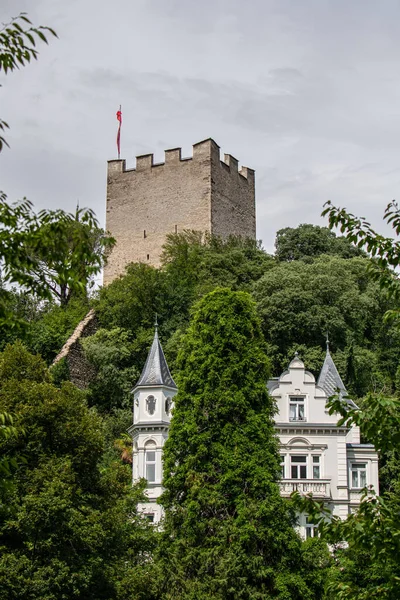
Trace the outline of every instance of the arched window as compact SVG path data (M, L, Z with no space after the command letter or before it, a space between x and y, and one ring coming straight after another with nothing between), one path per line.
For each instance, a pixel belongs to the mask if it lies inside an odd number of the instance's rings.
M154 396L150 395L146 400L146 408L149 415L153 415L155 413L156 405L156 398L155 400Z
M168 416L170 413L172 401L170 397L167 397L165 401L165 411Z
M145 449L145 470L146 478L149 483L154 483L156 480L156 446L154 442L147 442Z

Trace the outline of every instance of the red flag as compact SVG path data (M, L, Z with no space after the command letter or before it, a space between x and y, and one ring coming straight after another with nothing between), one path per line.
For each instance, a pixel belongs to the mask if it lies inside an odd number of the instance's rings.
M118 156L118 160L120 157L120 136L122 120L122 114L121 107L120 105L120 109L117 111L116 116L119 123L117 135L117 142Z

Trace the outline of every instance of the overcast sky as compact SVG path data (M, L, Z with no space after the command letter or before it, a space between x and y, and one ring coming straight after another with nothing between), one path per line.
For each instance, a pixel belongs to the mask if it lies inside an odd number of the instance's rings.
M104 225L106 161L116 157L116 110L123 105L122 156L132 168L135 155L154 152L156 161L163 160L163 149L181 146L185 156L191 155L191 145L212 136L225 152L235 155L241 164L256 169L257 233L268 250L272 250L277 229L302 223L324 223L319 214L326 199L369 218L378 229L385 206L393 198L399 197L400 181L400 1L394 0L145 0L0 0L0 20L4 22L24 9L35 23L53 26L60 38L41 48L38 62L0 79L1 117L12 126L7 138L11 146L0 155L0 186L12 201L26 196L38 207L61 207L72 211L77 203L93 208Z

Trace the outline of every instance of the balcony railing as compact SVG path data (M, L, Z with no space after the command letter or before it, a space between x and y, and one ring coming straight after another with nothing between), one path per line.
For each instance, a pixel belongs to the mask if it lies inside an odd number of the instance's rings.
M320 480L312 479L284 479L279 482L280 491L282 496L290 496L291 492L297 491L302 494L307 494L311 493L314 497L330 498L331 494L330 487L330 480L326 479L318 479Z
M306 422L306 417L304 416L290 416L289 418L289 422Z

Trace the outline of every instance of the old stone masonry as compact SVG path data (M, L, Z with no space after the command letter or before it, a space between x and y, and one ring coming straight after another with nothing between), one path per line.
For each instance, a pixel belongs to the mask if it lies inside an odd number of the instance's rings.
M126 169L126 160L112 160L108 162L106 228L117 241L104 271L104 284L110 283L114 278L123 273L126 265L132 262L142 262L159 267L161 253L167 234L191 230L211 233L225 238L232 234L256 239L255 178L253 169L242 167L239 171L237 159L228 154L224 154L224 161L220 161L220 149L214 140L208 139L193 145L193 157L182 158L180 148L165 150L165 162L154 164L153 154L136 157L136 169Z

